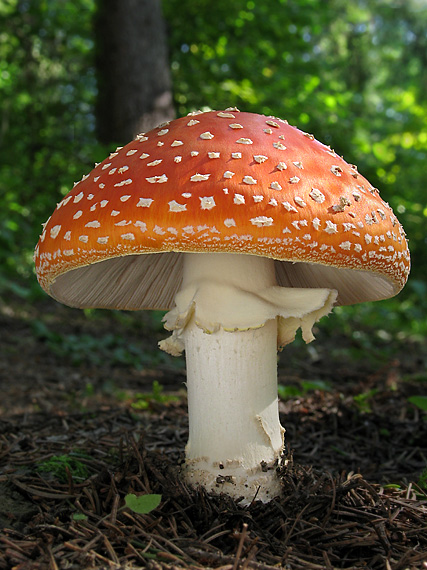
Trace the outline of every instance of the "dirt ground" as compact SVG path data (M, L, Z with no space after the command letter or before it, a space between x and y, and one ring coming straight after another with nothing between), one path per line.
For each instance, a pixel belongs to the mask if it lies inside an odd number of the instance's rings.
M281 423L286 427L286 467L280 474L284 493L267 505L255 501L247 508L223 495L189 488L181 481L179 470L188 433L184 362L159 353L156 342L164 336L158 315L97 312L88 315L43 298L31 306L11 297L0 304L0 528L0 570L114 568L147 569L197 568L318 570L335 568L401 570L427 568L427 414L407 400L426 391L427 343L406 341L383 354L373 342L368 348L338 332L318 333L316 343L307 347L298 342L286 349L279 362L280 406ZM138 514L125 506L126 495L161 494L160 505L147 514Z

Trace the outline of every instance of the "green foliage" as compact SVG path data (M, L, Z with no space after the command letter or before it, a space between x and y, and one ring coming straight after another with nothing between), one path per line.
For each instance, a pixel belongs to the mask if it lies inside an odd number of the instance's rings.
M292 385L285 385L279 384L278 387L278 392L279 396L282 400L286 400L294 398L296 398L303 395L303 391L300 387Z
M371 413L372 410L371 405L371 401L374 396L378 393L378 389L373 389L353 396L353 401L356 406L361 413Z
M421 474L419 478L418 483L419 487L425 491L427 491L427 467L426 467Z
M153 402L165 404L165 403L178 401L180 399L175 396L168 394L163 393L164 388L156 379L152 385L152 393L138 393L135 395L136 401L131 404L133 408L139 410L148 409Z
M387 489L400 491L402 490L402 486L400 484L390 483L391 484L386 484L384 485L384 489Z
M328 319L321 319L322 334L335 336L337 332L353 341L353 346L348 356L354 360L371 358L383 360L388 358L392 358L398 345L405 341L418 344L421 348L419 356L427 368L427 355L425 351L427 335L427 282L420 280L410 279L404 290L398 296L388 300L372 303L364 303L348 307L336 307ZM338 355L340 347L332 350L332 356Z
M418 480L417 485L412 488L412 492L414 493L418 500L426 501L427 497L427 469L426 467L420 475ZM403 490L402 485L397 483L390 483L383 486L386 491L387 489L401 491Z
M40 225L51 214L53 207L94 162L101 151L94 137L93 107L96 91L93 64L93 40L91 36L91 18L95 3L91 0L64 1L48 0L29 2L11 0L1 3L0 18L0 125L0 269L13 280L29 278L32 274L32 252L40 231Z
M414 405L423 411L427 411L427 396L421 395L415 395L408 398L408 402Z
M138 514L148 514L159 506L163 495L156 494L152 494L142 495L137 496L134 494L127 494L125 497L125 503L128 508L134 512Z
M69 475L76 481L83 481L89 477L89 468L80 460L88 457L82 453L72 452L67 455L61 455L53 456L37 465L37 471L41 473L46 473L54 477L62 483L67 483Z
M160 351L150 352L143 349L139 344L131 343L127 338L115 333L94 336L89 334L67 334L51 330L42 320L33 320L32 327L34 336L45 341L50 350L59 356L67 358L74 364L88 363L97 366L107 363L111 366L120 365L126 365L140 369L146 366L155 366L167 357Z
M286 385L279 384L278 389L279 397L284 400L297 397L304 396L311 391L331 391L331 386L329 383L322 380L312 380L310 381L301 381L298 386L290 385L284 386Z
M157 508L160 504L163 496L159 494L153 494L137 495L130 493L125 496L125 505L119 510L122 511L127 508L137 514L148 514ZM85 521L89 519L84 513L76 512L72 514L72 520L77 521ZM150 557L151 558L156 558L155 554Z
M72 518L72 520L77 521L85 521L88 519L87 515L86 515L82 513L73 513Z

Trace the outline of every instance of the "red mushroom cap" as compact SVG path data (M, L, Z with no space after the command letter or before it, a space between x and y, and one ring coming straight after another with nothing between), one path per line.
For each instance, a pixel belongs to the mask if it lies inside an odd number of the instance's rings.
M156 128L117 150L85 176L59 204L44 228L35 252L37 277L42 287L57 300L72 306L136 309L151 308L170 308L181 281L183 252L226 252L258 255L276 259L278 282L284 286L336 288L339 292L338 303L345 304L394 296L404 285L410 270L410 256L404 232L390 208L366 179L328 147L280 119L229 109L218 112L195 113Z

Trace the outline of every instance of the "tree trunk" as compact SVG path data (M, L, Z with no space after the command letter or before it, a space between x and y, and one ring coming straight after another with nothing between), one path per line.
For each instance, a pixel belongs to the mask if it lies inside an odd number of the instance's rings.
M99 0L95 20L96 62L98 85L98 96L96 112L98 139L105 144L116 143L125 144L138 133L146 131L164 121L172 119L174 115L171 87L171 82L165 26L161 9L161 0Z

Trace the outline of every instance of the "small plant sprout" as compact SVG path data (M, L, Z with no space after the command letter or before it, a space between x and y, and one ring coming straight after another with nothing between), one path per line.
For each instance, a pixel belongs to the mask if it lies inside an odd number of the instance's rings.
M127 494L125 497L125 506L135 513L140 514L148 514L159 506L161 502L162 496L159 494L149 494L143 495Z
M87 515L86 515L83 513L75 512L77 513L73 513L72 518L73 521L80 522L85 521L88 519Z
M152 403L156 403L165 404L170 402L174 402L179 401L177 397L169 394L165 394L163 386L156 380L152 383L152 389L151 393L138 393L135 395L136 401L131 404L132 408L137 410L141 410L148 409Z
M281 119L233 110L211 111L181 118L141 135L100 163L61 200L43 229L34 256L39 284L58 301L82 309L91 307L134 310L169 309L163 322L172 335L159 346L172 355L186 354L189 419L189 434L183 475L191 485L225 493L249 503L255 498L267 502L282 492L276 468L281 465L285 434L278 417L277 350L292 342L299 327L306 342L313 341L312 325L335 306L382 299L396 295L406 283L411 262L404 232L391 209L369 182L330 148Z
M70 475L75 481L85 481L89 476L89 468L80 460L88 457L84 453L72 452L69 455L63 455L53 456L37 465L37 472L44 473L52 476L62 483L67 483Z
M118 510L121 512L128 509L137 514L148 514L157 508L160 504L163 496L159 494L151 494L137 495L130 493L125 496L125 504ZM85 521L89 518L83 513L77 512L72 515L72 519L75 521Z

